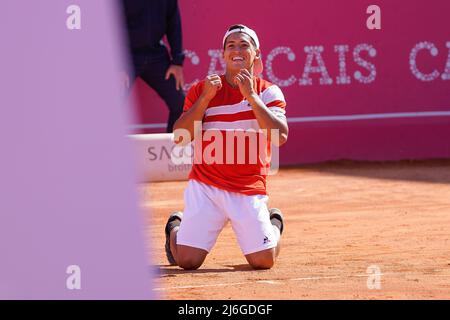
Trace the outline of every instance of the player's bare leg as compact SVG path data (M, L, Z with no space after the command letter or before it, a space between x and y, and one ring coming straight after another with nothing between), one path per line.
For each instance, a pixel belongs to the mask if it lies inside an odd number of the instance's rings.
M168 221L166 225L166 252L168 260L171 265L177 265L184 269L189 270L194 270L199 268L202 264L207 256L208 252L202 249L192 247L183 245L177 245L176 243L177 233L179 229L179 225L181 222L182 216L182 212L176 212L170 216Z
M253 268L258 269L269 269L273 266L280 251L280 239L283 229L283 217L280 210L274 208L270 210L270 217L274 230L277 240L277 245L275 248L264 250L250 254L245 256L248 262Z
M176 261L177 265L184 269L189 270L194 270L199 268L202 264L207 256L208 252L202 249L192 247L183 245L176 245L176 237L179 227L177 227L172 230L171 234L170 247Z

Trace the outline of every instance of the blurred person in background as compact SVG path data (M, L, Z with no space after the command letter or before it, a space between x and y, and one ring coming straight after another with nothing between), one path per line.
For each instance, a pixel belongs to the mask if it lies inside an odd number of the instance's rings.
M177 0L121 0L122 7L127 30L129 50L134 74L130 75L123 71L122 80L128 90L138 76L159 94L165 102L169 110L169 116L166 131L172 133L174 124L181 114L185 96L183 90L184 81L183 72L183 62L185 57L183 52L181 20ZM165 35L170 47L170 52L162 40Z

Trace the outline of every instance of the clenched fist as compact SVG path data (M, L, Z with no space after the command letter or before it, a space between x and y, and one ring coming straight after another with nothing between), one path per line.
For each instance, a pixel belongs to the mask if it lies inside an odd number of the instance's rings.
M202 94L203 97L208 100L212 100L215 96L218 90L222 89L222 82L220 76L216 74L213 74L206 77Z

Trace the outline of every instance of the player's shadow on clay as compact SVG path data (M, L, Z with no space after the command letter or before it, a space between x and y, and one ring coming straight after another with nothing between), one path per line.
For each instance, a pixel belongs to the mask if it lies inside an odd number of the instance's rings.
M195 270L186 270L176 267L168 265L157 265L151 269L159 276L162 277L169 277L181 274L191 273L198 274L213 273L236 272L240 272L255 271L250 265L246 264L241 264L239 265L225 265L226 268L218 268L214 269L210 268L204 268L200 267L199 269Z

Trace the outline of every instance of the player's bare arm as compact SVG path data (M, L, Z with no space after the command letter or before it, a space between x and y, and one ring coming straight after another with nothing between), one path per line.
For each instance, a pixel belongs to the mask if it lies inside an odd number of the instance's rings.
M194 136L194 121L202 121L205 111L207 108L209 103L215 96L218 90L222 89L222 82L220 76L216 74L206 76L204 84L203 90L200 96L194 104L188 111L184 112L174 125L175 137L175 143L187 143L187 141L179 141L179 140L176 134L176 129L184 129L189 131L192 140Z
M235 77L235 84L239 86L240 91L245 98L251 105L256 118L261 129L271 130L272 129L278 129L280 134L279 137L279 146L283 145L287 140L288 134L288 127L287 122L283 120L274 115L264 103L259 96L255 91L253 85L253 77L247 69L242 69Z

